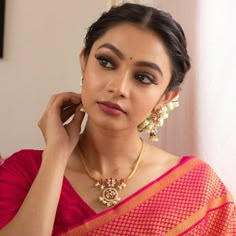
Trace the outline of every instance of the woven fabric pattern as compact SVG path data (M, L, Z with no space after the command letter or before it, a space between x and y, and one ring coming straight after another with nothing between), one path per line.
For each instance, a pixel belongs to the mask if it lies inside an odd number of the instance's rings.
M236 235L235 226L235 210L233 202L224 201L226 202L221 201L221 196L227 196L227 190L219 178L206 163L202 163L168 186L138 206L127 213L119 217L114 220L99 227L86 235L94 236L101 235L105 236L118 235L170 235L207 235L211 236ZM190 219L198 211L202 214L196 219L190 220L187 225L183 223ZM217 207L209 208L209 204L218 199ZM183 228L178 228L178 224L183 224Z

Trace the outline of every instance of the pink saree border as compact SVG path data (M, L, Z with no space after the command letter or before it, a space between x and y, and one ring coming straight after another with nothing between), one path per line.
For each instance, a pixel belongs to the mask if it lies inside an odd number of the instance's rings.
M155 180L146 185L142 188L130 196L125 199L114 207L97 214L84 221L81 225L71 227L68 232L63 235L68 236L85 235L89 232L108 222L113 220L118 217L124 214L137 206L175 181L180 177L198 165L202 163L201 159L191 156L186 156L181 159L179 163L166 172ZM168 176L168 178L164 177Z

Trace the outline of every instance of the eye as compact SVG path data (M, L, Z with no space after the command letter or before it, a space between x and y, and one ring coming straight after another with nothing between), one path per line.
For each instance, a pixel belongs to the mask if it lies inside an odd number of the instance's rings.
M135 79L139 81L139 82L143 84L148 84L146 85L151 84L156 84L156 85L158 84L156 78L149 74L143 73L135 75Z
M95 55L95 57L98 61L101 66L108 69L115 69L115 67L116 67L114 62L113 61L109 56L103 55Z

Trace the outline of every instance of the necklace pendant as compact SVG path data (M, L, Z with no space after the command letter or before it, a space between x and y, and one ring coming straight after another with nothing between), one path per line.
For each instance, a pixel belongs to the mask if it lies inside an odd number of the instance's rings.
M101 190L102 192L100 197L99 195L99 201L108 207L111 207L117 204L121 199L119 195L118 190L122 190L126 185L123 179L119 180L111 178L109 179L103 180L101 179L96 182L95 186L99 187Z
M118 191L114 188L104 188L103 192L102 190L102 194L99 198L99 199L102 203L108 207L110 207L115 205L122 199L119 196Z

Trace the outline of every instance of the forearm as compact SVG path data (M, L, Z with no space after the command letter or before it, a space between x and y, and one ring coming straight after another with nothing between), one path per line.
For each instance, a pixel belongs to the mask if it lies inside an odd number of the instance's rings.
M26 236L47 236L51 235L58 203L61 191L65 167L65 163L63 160L63 158L54 156L53 158L48 156L53 154L51 154L44 152L43 157L42 163L38 173L23 203L15 217L0 231L0 236L13 236L17 235Z

